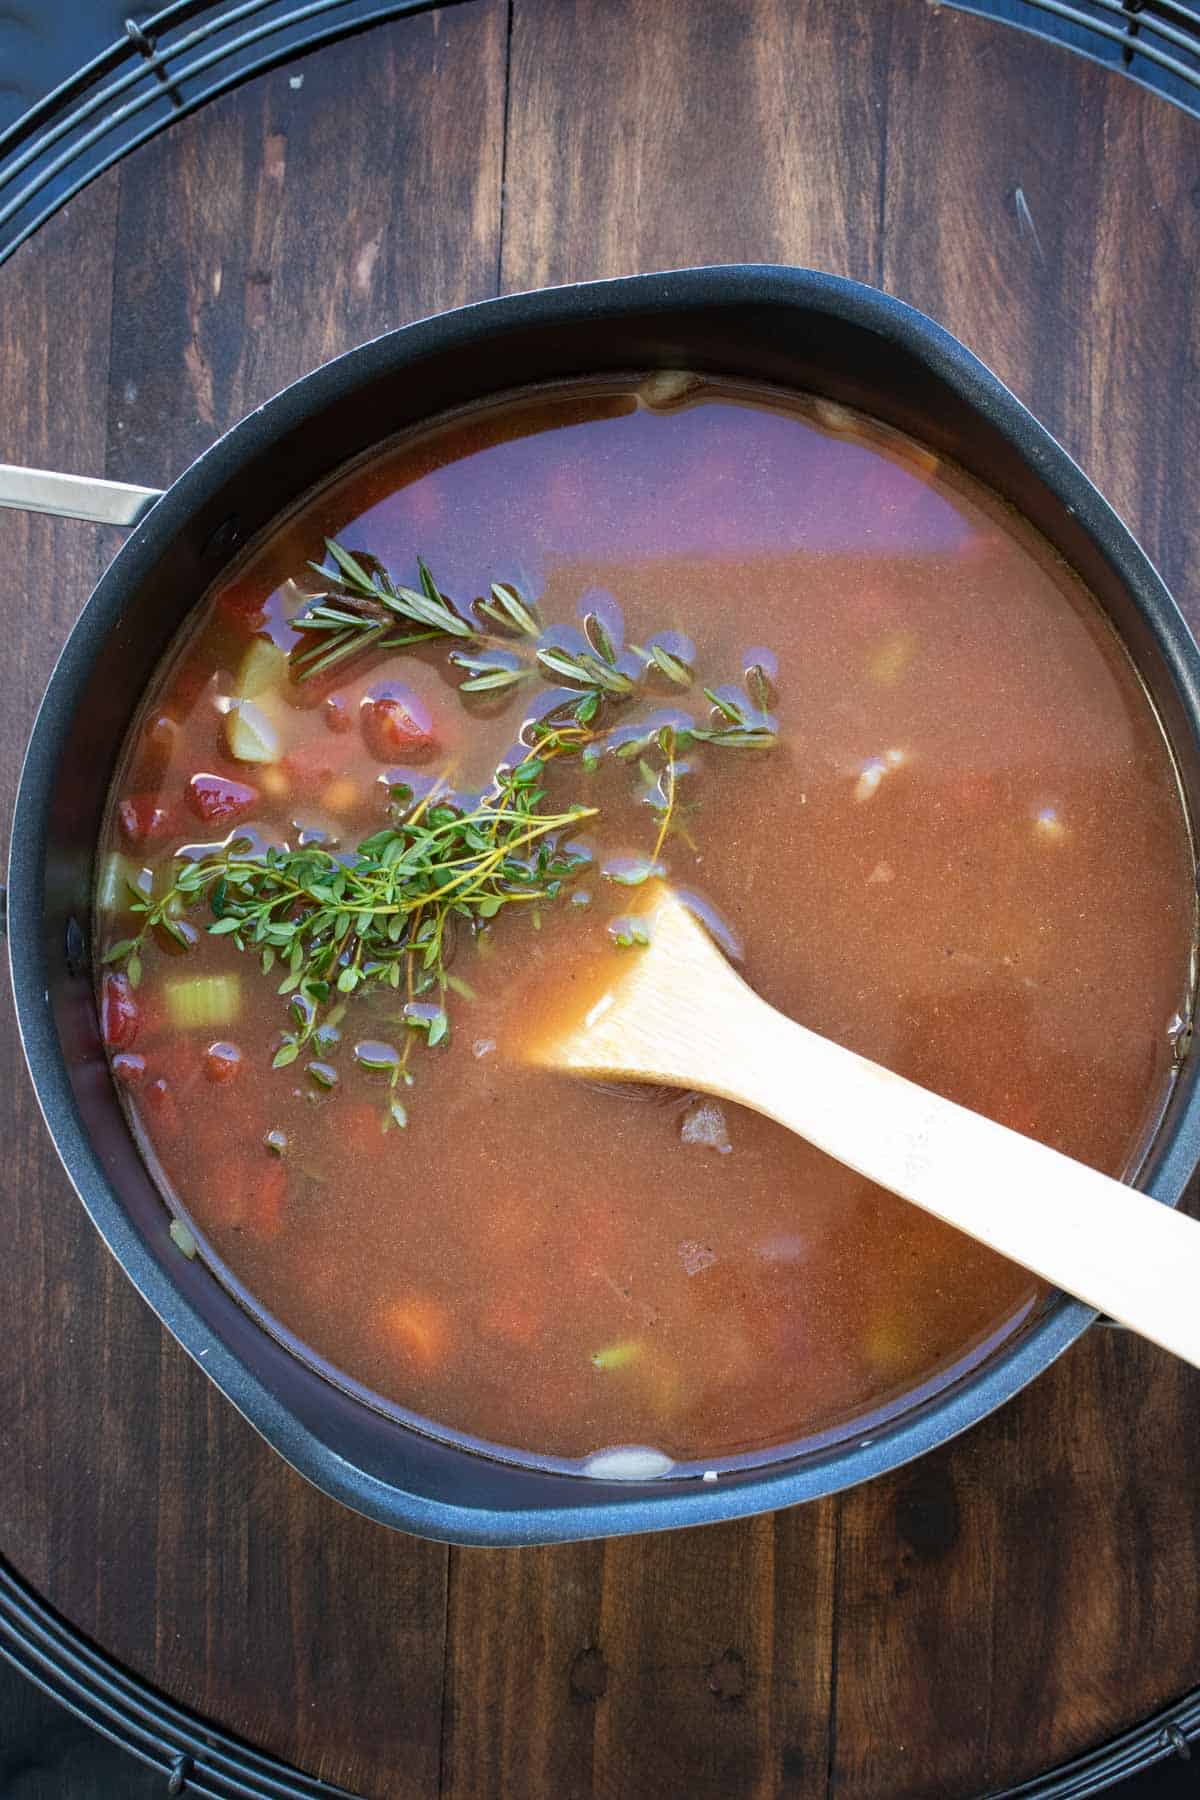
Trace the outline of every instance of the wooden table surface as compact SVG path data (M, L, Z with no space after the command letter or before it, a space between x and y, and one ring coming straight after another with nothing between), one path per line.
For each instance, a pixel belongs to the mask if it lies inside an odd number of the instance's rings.
M361 1795L462 1800L769 1796L955 1800L1031 1776L1164 1706L1200 1680L1200 1376L1128 1337L1097 1329L1023 1396L962 1440L888 1479L819 1505L706 1531L536 1551L450 1551L369 1525L310 1489L267 1449L163 1332L102 1248L60 1172L36 1111L6 1006L1 1100L5 1252L0 1258L0 1549L43 1596L130 1669L231 1731ZM1117 74L1013 30L915 0L471 0L446 12L392 23L262 77L176 126L91 186L0 271L0 458L161 485L256 402L335 352L413 317L508 289L706 261L763 260L808 264L880 284L942 320L990 363L1063 441L1121 510L1199 623L1200 123ZM0 516L6 696L0 716L0 798L6 815L28 725L54 655L116 540L82 525Z

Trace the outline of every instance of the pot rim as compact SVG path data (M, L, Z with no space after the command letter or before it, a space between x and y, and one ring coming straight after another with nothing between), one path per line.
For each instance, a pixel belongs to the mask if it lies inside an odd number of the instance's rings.
M224 434L171 484L118 552L78 616L50 678L30 736L14 809L8 876L8 946L18 1026L38 1104L61 1161L94 1226L160 1321L273 1449L312 1483L361 1514L417 1535L466 1544L548 1543L719 1521L825 1496L885 1473L959 1434L1008 1400L1067 1349L1098 1316L1092 1307L1060 1295L1006 1347L923 1406L861 1439L856 1434L794 1466L780 1460L706 1484L694 1475L620 1484L562 1474L574 1493L586 1482L595 1500L498 1508L436 1499L380 1477L348 1461L297 1417L198 1312L130 1218L78 1111L52 1010L43 923L48 815L70 719L92 671L97 646L119 621L127 601L190 518L216 498L250 453L298 428L328 405L396 368L465 344L582 317L599 322L742 302L785 310L803 305L871 332L906 353L1003 435L1042 484L1072 514L1120 578L1155 642L1200 748L1200 654L1171 596L1135 539L1073 460L993 373L943 328L906 303L848 278L766 263L688 268L543 289L478 302L410 324L358 346L287 387ZM1200 1100L1194 1081L1166 1142L1156 1146L1146 1190L1170 1205L1178 1202L1200 1150Z

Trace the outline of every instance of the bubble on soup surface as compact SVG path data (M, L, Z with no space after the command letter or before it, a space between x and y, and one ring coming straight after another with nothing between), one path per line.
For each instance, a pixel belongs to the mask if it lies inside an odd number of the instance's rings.
M710 1247L695 1240L685 1240L678 1243L677 1250L685 1272L689 1276L693 1276L712 1266L717 1260L716 1254Z
M623 1446L610 1448L594 1453L583 1463L581 1472L591 1478L620 1481L638 1481L655 1479L668 1473L674 1466L673 1459L660 1451L648 1446Z
M1051 806L1045 806L1038 811L1034 823L1036 836L1042 841L1048 843L1059 843L1066 836L1066 828L1062 821L1056 808Z
M753 1247L752 1254L760 1260L777 1264L797 1264L807 1259L807 1248L804 1238L796 1233L777 1233L757 1241Z
M873 756L863 764L854 787L854 800L860 803L870 799L875 795L887 771L887 765L883 758Z
M691 372L683 370L657 370L643 379L636 391L638 401L645 407L651 410L670 407L679 403L688 393L702 385L701 377Z
M721 1154L729 1154L732 1149L723 1107L714 1099L703 1099L691 1104L683 1117L680 1129L681 1142L686 1145L695 1145L714 1150Z

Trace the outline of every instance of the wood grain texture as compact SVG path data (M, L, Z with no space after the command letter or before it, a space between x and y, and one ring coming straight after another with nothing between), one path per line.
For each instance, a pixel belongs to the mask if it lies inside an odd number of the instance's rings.
M1168 1703L1200 1678L1200 1380L1145 1344L1096 1332L992 1421L906 1471L834 1502L694 1534L523 1552L446 1551L386 1534L321 1499L282 1466L164 1336L87 1227L45 1140L4 1018L7 1255L0 1266L0 1547L51 1601L125 1663L229 1729L363 1795L464 1800L677 1800L955 1800L1029 1776ZM1012 31L917 0L798 6L791 0L511 0L486 0L401 22L263 77L172 129L57 217L0 273L0 456L158 484L283 382L355 342L419 313L508 288L717 259L804 261L886 285L954 328L1028 401L1117 502L1200 623L1195 506L1200 125L1130 83ZM89 528L1 516L9 704L0 713L0 794L6 807L40 684L108 548Z
M510 289L680 266L741 260L805 263L873 281L880 261L881 101L890 42L886 5L796 6L785 0L726 0L712 6L664 6L656 0L514 0L502 285Z
M514 1552L453 1551L448 1631L444 1790L456 1800L503 1800L512 1795L578 1796L771 1795L781 1792L823 1792L828 1753L835 1512L830 1504L737 1524L614 1542Z
M402 321L494 290L498 253L506 15L502 3L477 3L361 37L260 80L150 145L23 250L3 276L1 398L6 458L163 483L262 398L328 357ZM185 1704L357 1793L416 1796L438 1790L447 1552L373 1527L315 1493L268 1450L162 1331L104 1252L58 1170L25 1081L13 1081L4 1122L20 1145L7 1192L14 1257L3 1260L0 1524L9 1560L88 1634ZM29 602L10 608L11 706L0 727L6 816L21 744L54 653L111 548L86 528L0 515L9 565L25 572ZM10 1067L20 1059L6 1021Z

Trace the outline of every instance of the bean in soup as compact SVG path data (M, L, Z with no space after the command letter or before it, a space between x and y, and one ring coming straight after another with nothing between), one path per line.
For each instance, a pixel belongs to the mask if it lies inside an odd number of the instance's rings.
M199 1252L304 1355L430 1427L552 1463L642 1444L679 1464L717 1467L858 1431L950 1382L1017 1331L1043 1296L1029 1276L752 1114L695 1096L579 1085L526 1069L508 1053L542 997L609 957L639 954L638 890L663 875L684 892L756 988L784 1012L933 1089L1115 1174L1133 1169L1162 1111L1188 1010L1194 891L1190 840L1168 747L1127 655L1095 602L1038 535L977 483L895 432L819 400L662 375L519 394L415 433L313 497L203 602L154 682L115 781L99 859L100 1019L113 1071L187 1249Z

